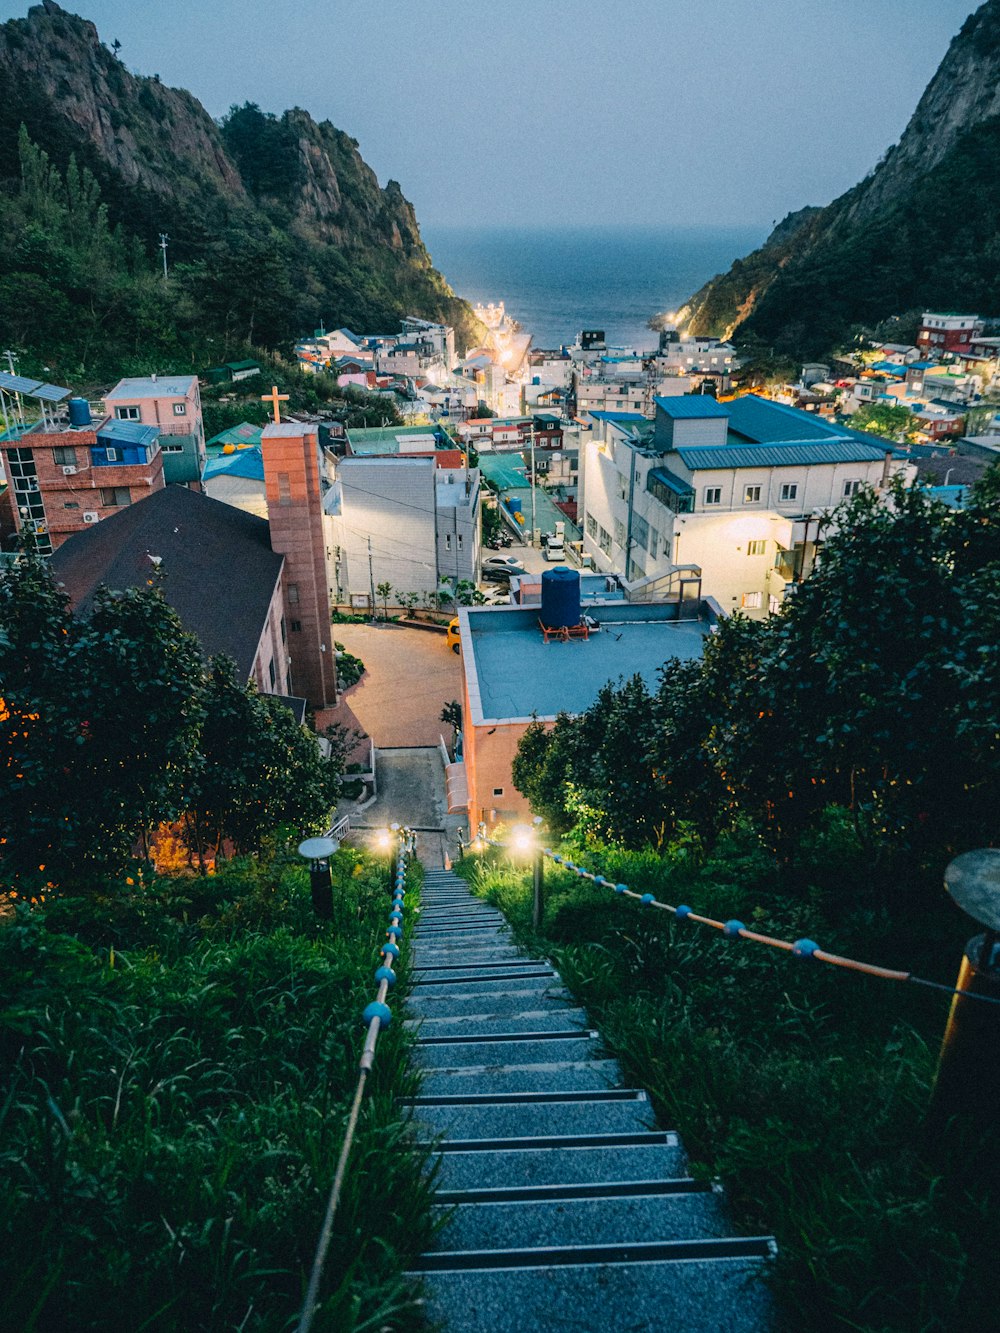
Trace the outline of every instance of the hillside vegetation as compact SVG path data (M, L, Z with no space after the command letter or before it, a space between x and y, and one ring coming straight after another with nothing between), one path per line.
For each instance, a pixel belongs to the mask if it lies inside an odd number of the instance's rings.
M276 117L247 102L216 124L192 94L131 73L99 39L95 26L48 1L0 27L0 216L6 241L0 259L0 339L24 352L22 370L49 368L45 378L96 380L131 370L201 368L251 349L287 350L291 341L320 325L391 330L406 313L455 323L460 342L475 335L471 312L430 264L413 211L394 180L383 189L348 135L298 109ZM169 234L170 279L164 284L157 245L160 232ZM23 128L38 152L26 168Z
M860 328L872 329L897 316L912 326L921 309L965 310L990 316L1000 313L1000 4L1000 0L988 0L963 24L901 138L866 179L823 209L803 209L780 224L765 245L705 285L686 305L687 318L692 332L717 335L806 357L819 356L846 342Z

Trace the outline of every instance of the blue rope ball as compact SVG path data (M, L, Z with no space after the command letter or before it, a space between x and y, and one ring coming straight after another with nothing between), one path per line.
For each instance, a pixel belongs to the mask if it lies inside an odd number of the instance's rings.
M559 855L553 855L552 859L554 863L560 865L564 864L564 859Z
M675 916L677 919L684 920L688 918L692 913L693 909L689 906L685 905L680 905L675 908Z
M738 938L741 930L745 929L744 923L736 919L732 919L723 924L723 934L728 938Z
M383 1027L388 1027L391 1022L391 1012L388 1006L377 1001L373 1001L367 1005L363 1012L362 1019L367 1026L373 1019L378 1018Z
M386 966L381 966L375 970L374 979L380 984L383 980L387 982L390 989L396 984L396 974L392 969Z
M624 894L628 888L627 884L623 883L617 883L613 886L615 894Z
M654 893L648 892L642 895L640 901L642 905L647 906L651 904L655 901Z
M793 956L802 959L811 959L821 946L813 940L807 938L803 938L793 942L792 952Z
M383 955L395 958L399 956L399 948L395 942L389 942L382 946L381 952Z
M395 942L396 942L403 936L403 929L401 925L391 925L387 931L387 938Z
M599 886L603 887L607 885L608 883L604 876L600 875L594 876L594 883Z

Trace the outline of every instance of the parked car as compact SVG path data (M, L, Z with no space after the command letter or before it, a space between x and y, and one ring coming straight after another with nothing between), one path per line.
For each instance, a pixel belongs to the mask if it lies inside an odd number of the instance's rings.
M446 646L450 647L455 654L460 654L460 646L459 621L458 617L453 617L448 624L446 634Z
M485 558L482 563L482 579L508 578L514 575L522 575L526 573L524 565L514 556L496 555Z

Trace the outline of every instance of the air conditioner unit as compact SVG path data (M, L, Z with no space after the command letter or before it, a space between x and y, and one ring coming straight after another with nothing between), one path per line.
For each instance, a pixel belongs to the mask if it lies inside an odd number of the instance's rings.
M82 515L84 523L91 524L99 521L99 514L95 511L85 511Z
M76 465L62 465L62 472L64 476L76 475L77 470Z

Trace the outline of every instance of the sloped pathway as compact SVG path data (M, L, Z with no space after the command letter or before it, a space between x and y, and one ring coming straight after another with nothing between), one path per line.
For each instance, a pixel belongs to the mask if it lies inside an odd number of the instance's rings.
M656 1129L645 1092L621 1087L621 1075L548 962L526 957L513 945L502 915L470 893L463 879L446 870L428 870L414 940L414 981L407 1020L418 1026L416 1057L425 1074L420 1096L413 1100L419 1135L440 1142L437 1207L445 1221L435 1249L421 1257L431 1317L452 1333L569 1333L649 1333L661 1329L697 1333L762 1333L772 1325L766 1286L758 1279L773 1241L731 1236L721 1194L687 1175L685 1153L676 1133Z

